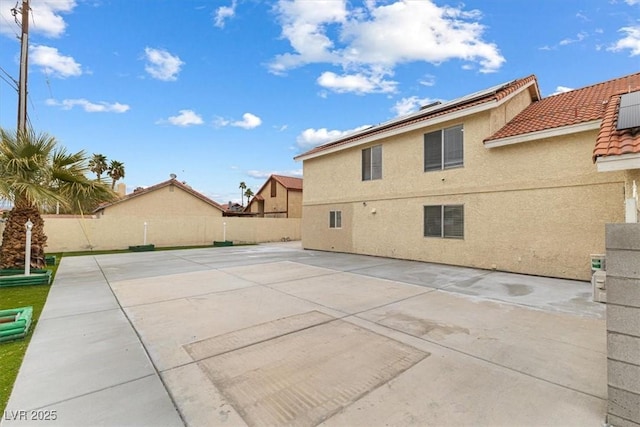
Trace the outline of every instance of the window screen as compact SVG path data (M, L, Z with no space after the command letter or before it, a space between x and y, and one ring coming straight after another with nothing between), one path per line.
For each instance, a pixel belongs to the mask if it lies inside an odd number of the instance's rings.
M440 170L462 166L463 164L463 126L459 125L453 127L428 133L424 135L424 171Z
M464 239L464 205L435 205L433 206L424 206L424 237L455 238Z
M341 211L330 211L329 222L329 228L341 228Z
M379 145L362 150L362 180L365 181L377 179L382 179L382 146Z

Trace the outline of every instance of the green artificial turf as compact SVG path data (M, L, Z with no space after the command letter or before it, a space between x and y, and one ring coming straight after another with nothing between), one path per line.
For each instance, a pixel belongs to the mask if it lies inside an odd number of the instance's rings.
M4 287L0 288L0 310L18 308L28 306L33 306L33 312L32 322L27 336L23 339L7 342L0 343L0 413L4 413L10 394L28 345L46 300L51 285L34 285L32 286L26 286ZM47 268L53 270L52 274L55 274L56 266L52 266Z

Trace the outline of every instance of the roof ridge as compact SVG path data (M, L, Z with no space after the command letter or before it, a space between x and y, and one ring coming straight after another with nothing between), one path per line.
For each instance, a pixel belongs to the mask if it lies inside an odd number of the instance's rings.
M99 205L93 212L95 212L108 207L145 194L172 184L177 186L197 198L221 210L225 211L220 204L211 199L187 185L173 178L170 179L128 194L114 201Z
M640 72L629 74L626 75L592 84L587 86L582 87L573 89L565 92L562 92L550 95L544 98L544 99L561 96L577 92L591 89L597 86L610 85L614 84L616 82L621 80L628 79L634 76L640 76ZM640 86L637 86L638 89L629 89L632 91L640 90Z

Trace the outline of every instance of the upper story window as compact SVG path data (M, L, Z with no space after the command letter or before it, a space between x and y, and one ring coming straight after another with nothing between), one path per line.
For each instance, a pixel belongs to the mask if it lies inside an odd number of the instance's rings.
M382 145L378 145L362 150L362 180L365 181L378 179L382 179Z
M276 197L277 195L277 184L275 180L272 180L271 183L270 192L271 190L271 197Z
M463 152L463 124L433 132L424 135L424 171L444 170L445 169L460 167L464 165Z

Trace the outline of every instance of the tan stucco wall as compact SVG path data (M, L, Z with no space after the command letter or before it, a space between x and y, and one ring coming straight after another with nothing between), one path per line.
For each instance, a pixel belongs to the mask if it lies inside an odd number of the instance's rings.
M252 218L193 216L186 218L142 218L138 216L106 216L101 218L81 217L57 217L53 215L45 215L45 233L48 237L47 252L67 252L91 249L98 250L125 249L129 246L144 244L144 222L147 221L147 243L158 247L169 246L184 246L209 245L216 241L223 241L223 236L236 243L258 243L276 241L286 238L293 240L301 240L301 219ZM224 232L226 222L226 236Z
M176 186L168 185L168 186L134 197L123 202L106 207L101 215L105 217L114 216L126 216L130 215L135 216L151 217L194 216L205 216L222 217L222 211L211 205L199 199Z
M464 119L464 167L434 172L423 172L423 133L462 123L458 121L419 130L378 142L383 144L383 180L361 181L361 150L364 146L304 161L305 189L304 193L303 246L307 248L362 253L535 274L586 280L590 278L589 254L604 252L604 223L624 221L623 199L625 172L598 173L591 157L597 131L488 149L481 142L490 134L497 118L486 112ZM465 240L423 238L423 206L430 204L465 204ZM328 211L346 205L348 214L343 213L343 229L338 233L328 229Z
M288 194L288 218L302 218L302 209L303 197L302 198L303 191L296 191L290 190Z
M302 191L288 191L286 187L273 179L258 193L264 200L264 213L266 217L283 218L287 217L292 218L300 218L302 215ZM255 213L259 213L259 201L255 200L249 207L249 212ZM277 185L276 196L271 198L271 181Z

